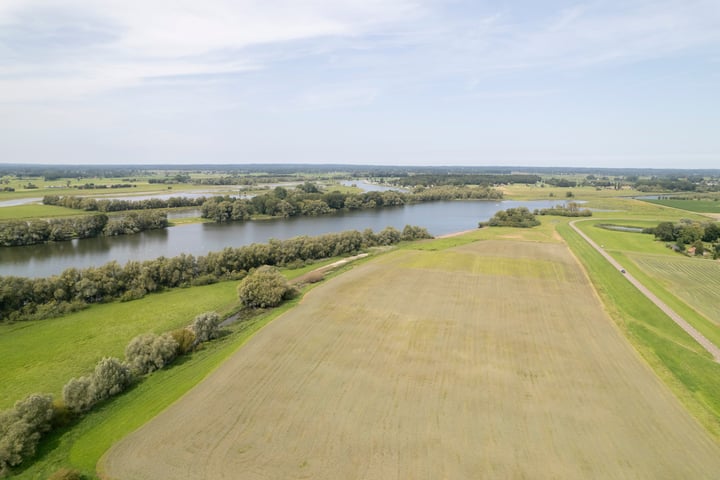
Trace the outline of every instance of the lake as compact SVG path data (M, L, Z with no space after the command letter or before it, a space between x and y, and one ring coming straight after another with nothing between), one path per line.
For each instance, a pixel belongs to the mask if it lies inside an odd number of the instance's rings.
M21 247L0 247L0 275L9 276L42 277L58 274L68 267L83 268L102 265L113 260L123 264L130 260L146 260L163 256L170 257L185 253L197 256L228 247L237 247L254 243L264 243L273 238L282 240L303 235L313 236L327 233L370 228L378 232L389 225L400 230L407 224L423 226L435 236L477 228L478 222L488 220L499 210L526 205L530 209L547 208L564 203L560 201L475 201L432 202L370 210L362 210L315 217L300 217L219 224L191 224L126 236L96 238Z

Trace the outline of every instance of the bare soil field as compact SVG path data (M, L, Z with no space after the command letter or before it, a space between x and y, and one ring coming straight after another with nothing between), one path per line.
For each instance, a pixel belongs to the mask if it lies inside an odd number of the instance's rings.
M477 242L440 251L399 250L370 261L312 290L298 307L269 324L201 384L145 426L115 445L100 462L99 471L110 479L452 479L505 478L716 478L720 468L720 448L647 367L605 314L587 279L564 244L505 240Z

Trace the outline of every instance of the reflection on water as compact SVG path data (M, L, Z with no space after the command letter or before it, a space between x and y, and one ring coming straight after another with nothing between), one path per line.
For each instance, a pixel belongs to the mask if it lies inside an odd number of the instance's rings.
M145 260L163 256L168 257L186 253L198 256L227 247L237 247L254 243L263 243L273 238L282 240L302 235L311 236L346 230L360 230L370 228L376 231L389 226L401 229L408 224L425 226L434 236L476 228L479 221L486 221L498 210L521 206L531 208L549 208L563 202L551 201L520 202L516 201L448 201L426 203L374 210L363 210L316 217L301 217L220 224L192 224L127 236L105 237L22 247L0 247L0 275L39 277L57 274L69 267L83 268L100 265L113 260L123 264L130 260Z

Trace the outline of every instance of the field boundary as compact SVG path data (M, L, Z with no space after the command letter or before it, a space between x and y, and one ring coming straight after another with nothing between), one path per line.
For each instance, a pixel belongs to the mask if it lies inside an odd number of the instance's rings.
M651 301L708 352L716 362L720 363L720 349L706 337L691 325L681 316L672 309L654 294L638 280L624 269L614 258L574 224L580 220L574 220L569 223L570 227L577 233L592 247L599 253L614 267L623 273L626 279Z

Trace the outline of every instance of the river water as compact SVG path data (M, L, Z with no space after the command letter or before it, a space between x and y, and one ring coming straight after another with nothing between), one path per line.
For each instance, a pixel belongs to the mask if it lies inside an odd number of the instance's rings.
M146 260L164 256L169 257L187 253L197 256L228 247L237 247L254 243L264 243L273 238L281 240L303 235L313 236L327 233L370 228L377 231L391 225L400 230L407 224L423 226L435 236L477 228L478 222L487 220L499 210L525 205L530 209L551 207L563 202L553 201L446 201L424 203L371 210L362 210L315 217L300 217L219 224L190 224L132 235L113 237L104 237L21 247L0 247L0 275L7 276L43 277L57 274L70 267L81 268L101 265L113 260L123 264L130 260Z

